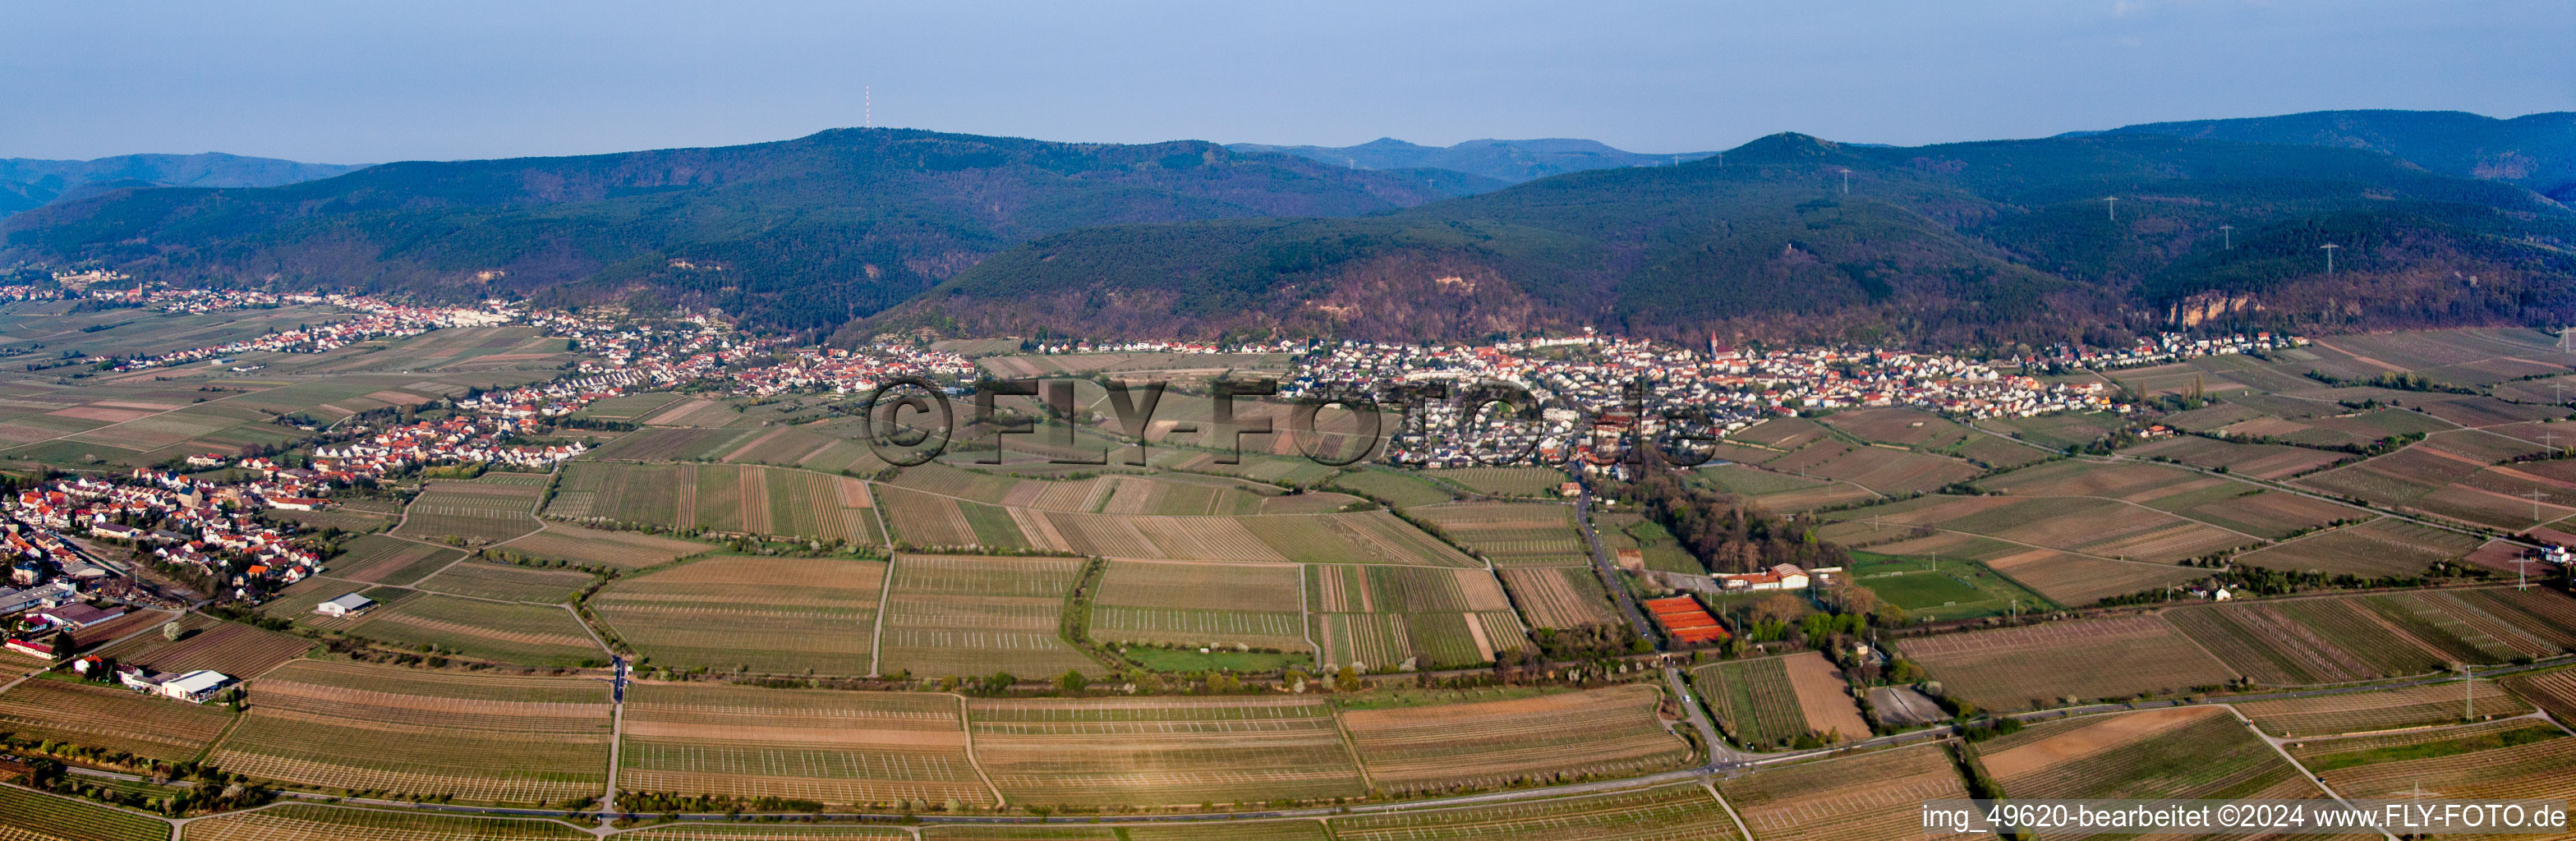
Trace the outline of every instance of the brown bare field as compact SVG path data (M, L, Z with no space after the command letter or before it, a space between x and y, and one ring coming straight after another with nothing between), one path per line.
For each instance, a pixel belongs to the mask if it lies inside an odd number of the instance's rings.
M874 669L875 622L886 563L840 558L714 557L622 580L601 589L588 602L599 618L651 665L675 669L746 670L772 674L865 675Z
M2142 693L2223 684L2236 675L2157 616L2143 615L2110 619L2046 623L2019 627L1903 639L1894 645L1923 665L1950 692L1990 709L2009 710L2052 705L2065 696L2087 699L2125 697Z
M1839 734L1845 739L1864 738L1871 732L1840 673L1818 651L1786 657L1783 664L1808 727L1818 733Z
M1011 802L1025 804L1110 805L1183 805L1360 796L1364 791L1360 775L1334 721L1330 704L1316 698L1267 697L1257 698L1008 699L970 701L968 716L976 761Z
M1617 619L1610 606L1597 574L1588 568L1533 567L1501 569L1498 574L1533 627L1560 628L1616 623Z
M887 804L900 799L991 805L997 800L970 760L960 700L953 695L766 689L695 684L646 684L632 685L626 707L619 783L626 790L687 794L808 799L836 805Z
M1495 786L1536 782L1574 774L1624 776L1659 770L1687 761L1689 746L1662 727L1655 710L1662 693L1654 686L1634 684L1517 699L1416 707L1352 710L1341 717L1373 786L1392 793L1427 792L1457 786Z
M2467 687L2449 682L2379 691L2290 699L2235 703L2235 708L2265 732L2284 737L2354 733L2459 723L2463 714L2473 711L2480 716L2525 714L2533 709L2492 682L2480 680Z
M252 684L249 713L212 754L212 761L235 773L322 789L383 791L413 797L453 796L469 802L546 803L599 794L605 786L611 711L604 682L586 679L433 673L387 666L306 660L291 663Z
M540 531L511 542L507 549L513 552L551 559L559 559L585 565L602 565L628 569L634 569L666 563L675 559L710 551L711 547L704 544L636 532L603 530L562 523L549 523Z
M141 694L120 686L40 678L28 679L0 696L0 731L7 731L22 739L50 740L126 752L150 759L173 762L193 760L220 735L234 713L222 704L202 705Z
M1644 790L1461 808L1411 810L1330 818L1333 840L1350 841L1632 841L1744 841L1736 825L1709 790L1691 783ZM1255 836L1263 841L1301 841L1324 838L1320 832L1308 835ZM1135 835L1135 841L1148 841L1145 835Z
M1976 835L1934 835L1922 833L1922 800L1967 798L1964 783L1940 745L1928 744L1765 768L1746 775L1721 779L1717 785L1744 822L1761 841L1841 841L1845 839L1919 838L1958 841L1985 837Z

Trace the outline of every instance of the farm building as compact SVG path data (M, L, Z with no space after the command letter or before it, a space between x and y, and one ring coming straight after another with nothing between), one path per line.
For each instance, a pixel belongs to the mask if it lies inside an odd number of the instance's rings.
M1729 632L1693 598L1686 595L1647 600L1643 603L1676 643L1690 645L1708 644L1726 639Z
M85 628L126 615L125 607L117 606L103 609L78 602L74 602L62 606L46 609L36 614L59 626L74 628Z
M1778 564L1764 572L1744 574L1720 574L1715 577L1723 588L1730 590L1764 591L1773 590L1800 590L1809 588L1810 578L1808 572L1794 565Z
M357 593L350 593L315 605L315 613L327 616L340 617L350 616L365 610L374 604L373 600Z
M119 682L130 688L178 700L203 703L212 698L215 692L234 681L228 675L210 670L196 670L182 674L160 673L129 665L117 666Z

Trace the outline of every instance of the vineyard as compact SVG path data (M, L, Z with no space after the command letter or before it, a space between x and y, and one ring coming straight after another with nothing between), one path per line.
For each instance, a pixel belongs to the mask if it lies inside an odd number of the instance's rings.
M1481 566L1477 561L1383 510L1353 513L1294 516L1289 515L1237 518L1274 556L1302 563L1350 563L1466 567Z
M2411 576L2423 574L2431 564L2459 559L2478 547L2480 538L2384 518L2308 536L2243 555L2242 563L2274 569L2300 571L2308 570L2369 576Z
M975 759L1009 801L1021 804L1110 805L1181 805L1354 797L1365 793L1359 775L1335 725L1330 706L1319 700L1284 698L1225 699L1141 698L1104 700L1054 699L971 701L968 712Z
M638 653L639 663L675 670L697 669L783 674L866 675L874 669L875 623L886 566L884 562L832 558L712 557L614 582L587 600L595 615Z
M869 693L814 690L782 690L691 684L644 684L629 689L618 783L623 790L744 798L777 797L846 805L880 805L902 800L990 805L997 802L969 760L960 701L953 696L921 693Z
M1307 605L1324 663L1372 668L1410 663L1418 669L1490 663L1498 652L1530 647L1528 636L1494 575L1483 570L1385 566L1321 565L1308 568Z
M222 733L234 714L224 705L201 705L137 693L120 686L39 678L26 680L0 696L0 729L22 739L61 741L130 753L138 757L167 762L191 761Z
M1989 744L1981 751L1985 767L2011 797L2036 799L2303 798L2321 794L2292 765L2222 708L2177 708L2092 717L2040 724Z
M591 573L568 570L539 569L512 565L469 561L447 567L416 585L419 589L442 593L486 599L554 604L567 601L573 593L588 585L595 578Z
M2530 712L2532 708L2489 681L2480 680L2465 687L2454 681L2380 691L2269 701L2239 702L2233 706L2264 732L2284 737L2364 732L2459 723L2463 714L2512 716Z
M464 557L460 550L421 543L385 535L373 534L353 538L344 545L344 554L329 560L326 568L333 576L357 582L408 585Z
M2224 684L2235 675L2155 615L2066 622L1904 639L1895 645L1923 666L1952 693L1990 709L2007 710L2054 705L2067 696L2082 699L2126 697L2142 693Z
M1760 841L1840 841L1844 839L1930 838L1945 841L1968 841L1981 835L1933 835L1922 832L1922 801L1968 797L1963 781L1942 746L1927 744L1774 767L1757 773L1718 781L1719 789Z
M1834 667L1817 652L1805 652L1786 656L1722 662L1699 666L1690 672L1693 687L1717 717L1722 729L1739 743L1754 749L1779 749L1810 733L1847 739L1864 737L1870 732Z
M428 540L456 537L475 543L495 543L510 540L534 531L541 525L532 512L544 490L539 486L503 482L466 482L434 481L427 484L406 509L402 525L395 530L396 535Z
M1112 561L1093 604L1089 626L1092 638L1105 642L1167 645L1185 647L1239 645L1288 651L1306 651L1303 611L1280 609L1298 605L1300 568L1288 565L1202 564L1148 561Z
M160 818L142 815L84 801L47 795L12 787L0 787L0 837L15 841L168 841L171 837L171 826Z
M364 621L347 632L404 647L431 645L466 657L526 665L568 667L604 661L606 653L574 614L561 606L494 602L424 593L416 597L385 603L367 612Z
M1565 628L1612 624L1617 621L1598 575L1590 568L1532 567L1499 570L1499 576L1532 626L1544 628Z
M1743 839L1736 826L1707 788L1696 785L1678 785L1639 791L1512 804L1331 818L1332 837L1340 841L1484 841L1489 838L1516 841L1677 841L1681 839Z
M2576 721L2576 671L2560 671L2509 678L2503 684L2517 695L2528 700L2562 722Z
M904 671L919 676L985 676L1000 670L1028 677L1053 677L1073 668L1095 675L1104 668L1059 637L1066 594L1080 574L1084 562L1072 559L904 554L894 562L881 646L880 672Z
M231 772L322 790L374 791L419 798L452 797L472 803L544 804L598 796L604 790L610 730L610 708L605 685L592 679L433 674L394 667L298 660L253 684L248 713L212 754L212 761Z
M1655 712L1662 693L1653 686L1625 685L1516 699L1415 707L1351 710L1342 714L1342 722L1374 786L1390 793L1431 793L1454 787L1531 784L1569 779L1582 775L1625 776L1660 770L1687 762L1690 746L1663 728Z
M549 523L538 532L513 541L507 548L509 552L547 559L565 560L582 566L603 566L632 569L652 566L709 551L708 545L636 532L609 531L559 523Z
M218 815L189 822L181 836L181 841L352 841L356 839L384 839L388 841L582 841L593 836L568 825L551 821L442 815L412 810L397 811L292 803L255 811Z
M150 667L157 671L183 673L206 668L242 678L254 677L303 654L315 644L309 639L191 613L181 619L184 635L174 642L157 633L139 635L96 653L116 661Z

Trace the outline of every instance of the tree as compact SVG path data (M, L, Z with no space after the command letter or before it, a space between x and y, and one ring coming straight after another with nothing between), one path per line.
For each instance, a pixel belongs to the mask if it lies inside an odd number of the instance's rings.
M164 624L161 628L161 634L166 640L173 641L179 640L184 632L180 622L175 620Z
M1088 686L1089 680L1077 669L1068 669L1057 681L1059 689L1064 695L1075 696L1081 695Z
M76 643L71 634L66 630L57 632L47 639L47 644L52 648L52 656L54 660L59 661L67 660L72 656Z
M1335 679L1335 690L1342 692L1355 692L1361 688L1361 683L1355 668L1345 664L1339 671Z

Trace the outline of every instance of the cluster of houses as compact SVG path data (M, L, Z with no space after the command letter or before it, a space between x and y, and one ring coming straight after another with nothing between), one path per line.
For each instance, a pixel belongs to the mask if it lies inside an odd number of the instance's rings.
M2257 353L2277 349L2306 346L2310 341L2302 337L2275 334L2268 332L2201 337L2168 332L2141 339L2136 346L2117 349L2092 349L2062 343L2025 361L2029 367L2078 367L2100 370L2146 366L2212 355Z
M824 390L842 394L868 392L894 377L915 376L941 383L973 378L978 368L971 362L954 353L893 343L882 343L864 350L832 349L800 349L784 356L778 364L753 368L730 375L737 390L754 395L768 395L791 391Z
M541 446L507 446L509 438L538 428L533 417L458 416L373 430L362 426L353 430L348 440L317 446L313 452L313 473L345 483L361 477L372 478L422 465L465 463L496 463L527 467L547 467L583 454L587 448L579 442Z
M333 304L359 313L355 318L319 324L301 325L295 330L273 332L225 344L117 360L113 370L122 372L179 365L212 359L217 366L230 364L229 356L246 352L319 353L367 340L416 336L441 327L488 326L510 323L518 315L502 309L401 305L361 296L325 296L287 296L293 302ZM110 362L108 357L93 357L86 362Z

